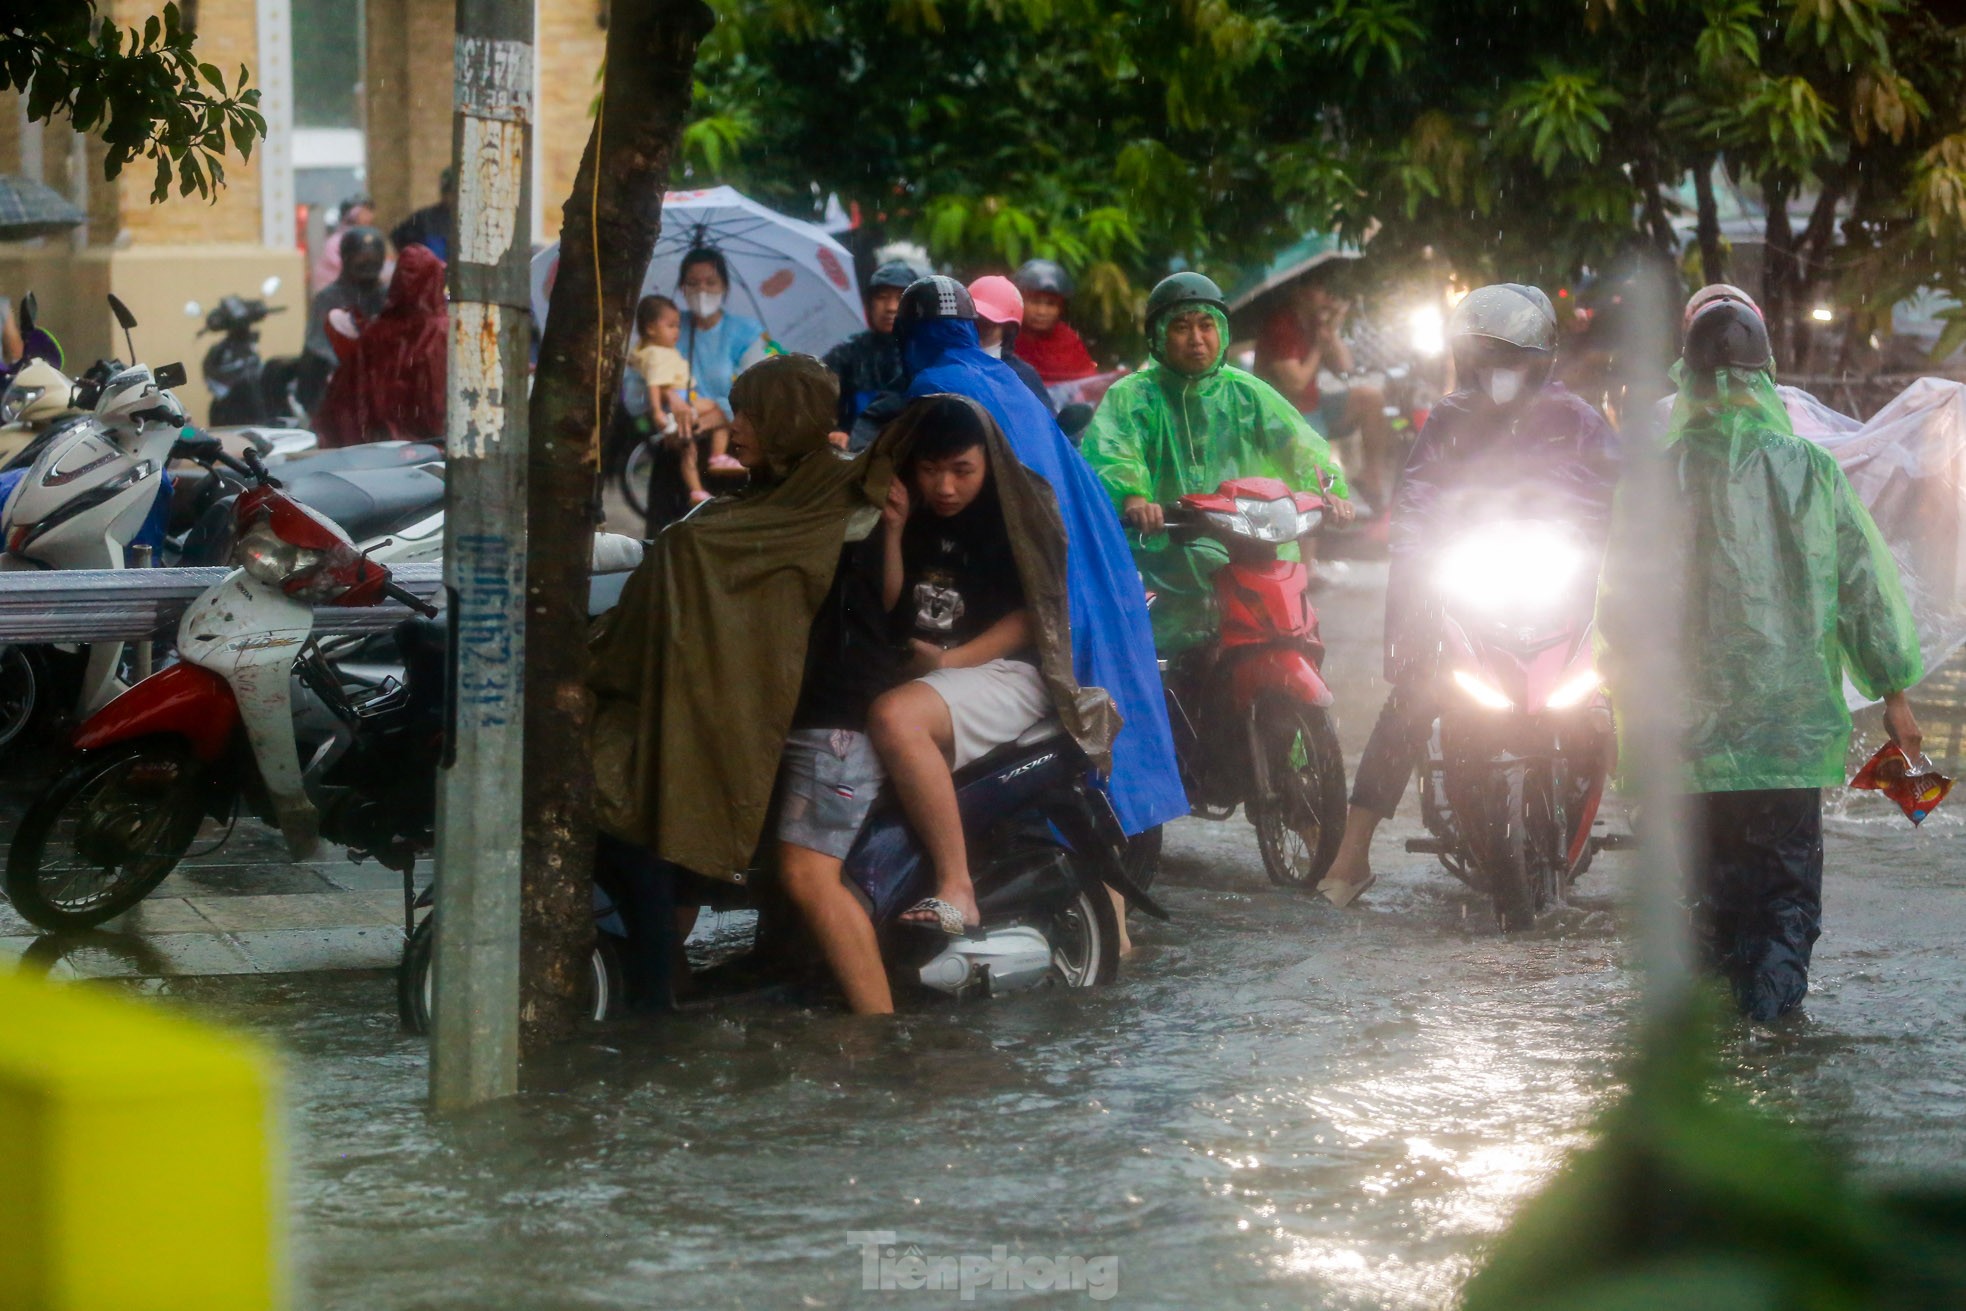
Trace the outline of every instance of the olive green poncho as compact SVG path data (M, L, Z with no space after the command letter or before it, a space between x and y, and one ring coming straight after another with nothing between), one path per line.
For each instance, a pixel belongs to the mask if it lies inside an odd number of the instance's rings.
M1831 454L1796 434L1767 373L1728 369L1716 375L1710 395L1683 379L1658 456L1669 462L1667 484L1683 509L1680 540L1666 543L1661 525L1641 521L1625 483L1616 495L1599 600L1599 652L1619 717L1664 711L1645 671L1619 658L1667 601L1639 593L1645 558L1665 548L1675 553L1673 577L1681 578L1684 791L1702 792L1811 788L1841 784L1852 722L1841 691L1844 673L1870 697L1910 687L1924 673L1916 632L1891 554Z
M663 532L592 637L590 685L598 701L590 735L601 829L701 875L734 880L749 866L765 823L784 740L798 701L810 623L829 590L847 533L872 527L912 427L943 396L916 402L868 449L850 460L826 444L838 400L833 373L811 357L790 355L766 359L738 376L730 399L762 439L770 465L743 494L712 501ZM985 414L992 464L1020 575L1035 620L1042 670L1066 729L1102 764L1119 723L1104 693L1071 682L1070 633L1065 600L1063 529L1048 487L1017 463L1001 433Z

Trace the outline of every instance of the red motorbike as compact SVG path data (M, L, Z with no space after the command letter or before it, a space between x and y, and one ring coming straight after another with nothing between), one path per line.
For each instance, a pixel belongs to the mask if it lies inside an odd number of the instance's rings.
M1324 494L1295 492L1274 478L1244 478L1225 482L1213 493L1190 494L1163 510L1169 534L1177 543L1207 537L1221 543L1230 558L1213 576L1220 630L1214 643L1160 662L1179 767L1196 816L1225 821L1242 805L1255 830L1267 874L1281 886L1315 888L1335 859L1346 821L1346 783L1343 758L1330 712L1334 699L1320 671L1325 650L1307 593L1308 569L1302 562L1280 559L1280 548L1317 530L1329 504Z

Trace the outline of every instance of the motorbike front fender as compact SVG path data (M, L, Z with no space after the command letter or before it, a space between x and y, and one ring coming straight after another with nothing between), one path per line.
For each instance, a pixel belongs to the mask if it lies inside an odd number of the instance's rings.
M1322 709L1334 705L1335 698L1315 664L1300 650L1280 645L1265 648L1239 657L1231 675L1231 692L1235 711L1239 717L1248 714L1260 693L1279 692L1291 698Z
M184 739L201 762L213 764L222 756L239 722L238 702L226 681L210 671L185 662L164 668L111 701L79 726L71 742L77 749L93 751L146 736L173 735Z

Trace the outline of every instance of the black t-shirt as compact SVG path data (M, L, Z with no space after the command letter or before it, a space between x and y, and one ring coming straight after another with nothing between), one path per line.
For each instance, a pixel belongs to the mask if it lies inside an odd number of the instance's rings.
M894 641L883 602L884 539L879 525L862 540L844 545L832 585L811 625L802 685L792 727L796 729L847 729L864 732L870 702L900 681L904 653Z
M902 640L917 639L948 648L966 643L1026 604L1001 509L994 495L987 492L959 514L944 519L921 507L912 514L901 536L904 582L894 613L895 631Z

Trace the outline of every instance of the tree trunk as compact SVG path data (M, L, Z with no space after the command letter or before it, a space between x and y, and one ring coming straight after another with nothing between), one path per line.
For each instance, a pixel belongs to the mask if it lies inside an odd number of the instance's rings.
M1726 275L1712 174L1716 158L1710 156L1696 163L1693 173L1697 212L1697 237L1700 253L1703 281L1708 284L1724 282Z
M714 24L714 15L701 0L611 0L602 105L562 220L559 263L530 404L528 607L526 655L525 804L521 1014L527 1051L572 1033L584 1008L595 928L591 901L592 781L584 738L591 703L585 688L588 582L600 436L612 413L641 284L660 230L661 206L676 143L688 113L698 45ZM605 252L596 275L595 250Z

